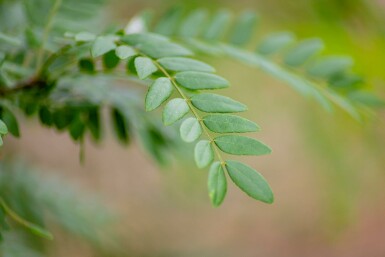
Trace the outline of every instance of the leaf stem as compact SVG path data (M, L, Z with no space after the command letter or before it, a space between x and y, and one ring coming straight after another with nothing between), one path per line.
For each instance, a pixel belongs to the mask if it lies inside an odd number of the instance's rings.
M40 70L42 65L44 54L44 49L46 44L48 40L48 37L53 25L53 19L55 16L62 2L62 0L55 0L55 1L49 13L47 22L43 32L42 42L38 51L36 65L38 73L40 73Z
M26 220L21 217L9 207L3 199L4 198L0 197L0 208L3 208L4 212L11 218L16 222L31 230L33 232L38 235L51 240L53 239L53 235L49 232L30 222Z
M225 169L225 162L222 157L217 146L215 145L214 140L214 139L210 134L208 130L204 124L203 120L197 112L191 102L190 98L188 98L179 86L173 77L155 60L153 60L154 63L157 67L171 82L179 94L186 102L190 109L192 113L201 125L202 129L208 138L210 142L213 146L215 153L217 156L223 168Z

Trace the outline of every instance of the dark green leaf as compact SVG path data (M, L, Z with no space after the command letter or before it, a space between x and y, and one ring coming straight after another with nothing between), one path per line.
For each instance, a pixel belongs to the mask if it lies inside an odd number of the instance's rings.
M50 126L53 124L53 119L52 114L49 109L45 106L41 106L41 108L39 110L39 118L41 123L45 125Z
M236 135L225 135L223 136L215 137L214 141L218 148L227 153L237 155L262 155L271 153L271 149L264 144L252 138Z
M135 58L135 67L138 74L138 76L141 80L145 79L153 73L157 71L157 68L151 59L146 57L139 57Z
M129 140L128 125L125 118L121 112L117 109L116 108L112 108L111 113L111 115L113 126L115 133L116 136L119 141L125 144L127 144Z
M170 125L182 118L189 112L189 107L185 100L180 98L176 98L169 101L164 108L163 113L163 123L166 125Z
M323 49L323 44L321 40L317 39L308 39L301 42L294 47L285 55L284 60L285 63L290 66L300 66L313 56L315 55Z
M80 59L78 65L79 65L79 69L82 71L92 73L96 70L95 69L94 64L92 60L87 58L88 59Z
M186 142L192 142L199 138L202 133L202 129L200 124L198 120L195 118L186 118L188 119L184 120L182 124L181 123L180 132L181 138Z
M230 42L235 45L243 45L247 43L250 40L257 21L257 16L255 12L251 11L245 11L239 16L233 29L233 30L232 34L230 38Z
M112 69L116 67L119 63L120 60L116 55L114 50L112 50L110 51L104 55L103 56L103 64L104 68L108 70L108 69Z
M280 32L267 36L259 45L257 51L262 54L267 55L272 54L280 50L281 50L294 42L295 38L295 36L290 32Z
M158 60L159 64L163 66L166 69L170 71L190 71L209 72L215 72L215 69L211 66L203 62L188 58L182 57L165 57L167 58L162 58Z
M231 99L231 98L215 94L204 93L193 96L191 99L192 104L197 108L202 111L204 112L217 113L226 113L239 112L246 111L247 107L243 104L234 100Z
M203 117L203 121L207 128L214 132L221 133L237 133L252 132L260 130L259 126L253 122L241 117L233 115L221 114L214 114Z
M182 86L188 89L194 90L211 89L218 89L225 88L229 86L229 82L223 78L217 75L203 72L187 71L184 72L176 73L175 77L176 81Z
M17 120L15 116L10 110L3 106L1 106L0 109L0 116L2 120L6 125L8 129L9 133L16 137L20 137L19 127L18 124Z
M226 162L226 167L229 175L233 182L244 192L251 197L255 199L269 204L274 202L274 196L272 191L270 187L267 182L262 175L249 166L237 161L230 161L232 160Z
M220 205L223 201L226 195L227 189L227 183L225 174L222 166L220 162L214 162L211 166L209 171L208 178L208 188L209 196L213 205L216 207Z
M198 168L203 168L207 166L212 162L214 158L214 154L212 146L210 141L206 140L200 140L196 145L194 151L194 158Z
M81 119L79 113L73 120L70 125L69 128L70 135L72 139L76 141L82 138L84 134L85 130L85 125L83 121Z
M116 48L116 44L114 42L114 38L111 36L105 36L101 37L97 37L92 46L91 53L93 57L97 57L102 55Z
M155 80L155 81L150 87L147 93L145 101L145 105L146 111L150 111L155 109L158 107L171 96L173 90L173 86L171 82L168 78L163 77Z

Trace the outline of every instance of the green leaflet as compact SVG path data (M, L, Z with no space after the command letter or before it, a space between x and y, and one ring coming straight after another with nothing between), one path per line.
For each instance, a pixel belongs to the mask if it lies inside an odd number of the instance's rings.
M306 62L309 58L313 56L319 52L323 49L323 44L321 40L317 39L308 39L301 42L294 47L285 55L284 60L285 63L290 66L299 66Z
M221 133L238 133L253 132L261 130L259 126L253 122L241 117L233 115L223 114L214 114L203 117L203 121L208 129L214 132Z
M118 109L114 108L112 108L111 111L111 115L113 126L113 128L115 132L115 134L118 140L123 143L126 144L129 142L129 131L128 122L126 122L126 120L124 116Z
M107 53L103 55L103 66L106 70L110 70L113 69L118 66L120 59L116 56L115 51L112 50Z
M126 59L137 54L135 50L131 47L124 45L120 45L122 46L118 46L115 50L115 53L118 58L124 60L122 59Z
M74 41L81 42L85 42L92 41L96 39L96 36L92 33L88 32L84 31L86 32L80 32L76 34L74 38L76 40Z
M191 71L184 71L186 72L181 72L176 74L175 77L176 81L182 86L188 89L194 90L211 89L218 89L225 88L229 86L229 82L220 76L208 73Z
M102 55L116 48L116 44L114 42L114 37L110 36L100 36L102 37L97 37L93 43L91 50L91 53L94 58Z
M80 59L78 63L79 69L84 72L91 73L95 72L95 67L94 63L92 59L84 58L86 59Z
M354 102L366 105L366 106L375 107L384 107L385 105L385 101L372 93L373 92L363 91L356 91L354 92L353 92L348 95L349 99L350 99Z
M141 80L145 79L153 73L157 71L157 68L151 59L147 57L136 57L134 63L135 63L135 67L138 74L138 76Z
M208 40L217 40L221 38L224 34L230 22L231 17L231 13L227 10L219 10L213 17L207 28L204 33L203 38L207 39Z
M157 60L159 64L165 68L166 70L173 71L191 71L210 72L215 72L215 69L211 66L203 62L188 58L182 57L166 57Z
M272 191L270 187L267 182L262 175L249 166L237 161L230 160L226 162L226 167L229 175L233 182L244 192L251 197L255 199L269 204L274 202L274 196Z
M290 32L278 32L280 33L275 33L268 36L260 43L257 49L257 51L261 54L267 55L272 54L288 46L289 45L294 42L295 38L295 36Z
M252 138L243 136L235 135L226 135L220 136L215 138L214 141L218 148L224 152L231 154L238 155L262 155L271 153L271 149L264 144Z
M199 138L202 133L202 129L200 124L198 120L195 118L186 118L188 119L184 120L180 127L180 133L182 140L184 140L186 142L192 142Z
M156 79L154 83L150 86L146 96L145 103L145 107L146 111L150 111L155 109L158 107L165 101L170 97L173 91L173 87L171 82L168 78L162 77L157 79Z
M207 10L203 9L199 9L192 11L182 22L178 31L179 36L184 37L195 37L199 35L208 15L208 14Z
M212 162L214 158L214 154L212 146L210 141L206 140L200 140L196 145L194 151L194 158L198 168L203 168L207 166Z
M232 99L231 98L215 94L205 93L204 93L193 96L191 99L192 104L198 109L204 112L217 113L229 113L246 111L247 107L243 104Z
M233 29L233 30L232 34L230 38L230 42L235 45L243 45L247 43L250 39L257 21L257 16L255 12L251 11L245 11L239 16Z
M85 125L83 121L81 119L79 114L76 115L76 116L69 126L69 131L71 138L75 141L76 141L83 137L83 136L85 132Z
M163 123L166 125L170 125L175 122L182 118L188 113L189 109L189 107L184 99L178 98L176 98L169 101L164 108L162 117L163 119Z
M214 162L211 166L209 171L208 178L208 190L210 199L212 204L216 207L220 205L223 201L225 197L227 190L227 183L225 174L222 166L220 162Z
M3 106L0 106L0 116L2 120L6 125L8 129L9 133L16 137L20 137L19 127L18 124L17 120L15 116L10 110Z
M169 42L161 41L160 41L156 43L152 42L148 42L138 45L137 48L144 53L149 56L156 59L164 57L190 56L194 54L188 49L178 44Z
M127 44L135 46L146 43L151 42L157 44L155 43L166 42L170 40L166 37L153 33L135 33L131 34L125 35L121 37L121 41Z
M329 78L337 74L341 73L352 66L353 64L353 60L349 57L328 56L330 57L325 57L313 63L307 70L308 74L315 77L324 78Z
M0 135L3 134L3 135L8 133L8 130L6 125L0 118Z
M159 34L171 36L175 31L178 25L178 23L182 16L183 12L182 8L178 7L175 7L171 9L157 22L155 29L153 30Z

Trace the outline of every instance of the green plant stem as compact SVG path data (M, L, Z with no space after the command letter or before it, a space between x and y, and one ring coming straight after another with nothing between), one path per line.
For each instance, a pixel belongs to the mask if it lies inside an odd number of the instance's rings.
M191 100L186 96L173 77L155 60L153 60L154 63L161 72L170 80L177 91L181 97L185 100L189 107L192 113L201 125L202 129L206 135L213 146L215 152L221 164L221 165L225 170L225 162L222 157L217 146L216 146L213 138L210 134L205 125L202 119L195 109L195 107L191 104Z
M3 199L4 198L0 197L0 208L3 208L4 212L11 218L16 222L25 227L29 229L36 234L45 238L48 239L52 240L53 238L52 234L49 232L26 220L21 217L9 207Z
M55 16L62 2L62 0L55 0L55 1L49 13L47 23L46 21L46 25L44 28L41 46L40 47L38 51L36 66L39 74L42 67L41 67L43 62L44 54L44 50L46 43L47 43L49 34L52 28L53 23L53 19Z

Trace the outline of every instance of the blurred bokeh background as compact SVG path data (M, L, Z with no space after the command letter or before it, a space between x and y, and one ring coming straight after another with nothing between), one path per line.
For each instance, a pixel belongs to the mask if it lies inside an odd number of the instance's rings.
M248 256L278 257L311 256L348 257L385 256L385 135L384 112L379 110L377 117L359 123L343 112L328 113L317 104L303 98L284 84L259 71L229 60L205 58L218 69L218 73L232 82L232 87L223 92L246 103L250 110L244 115L257 123L263 128L258 137L273 148L273 155L243 159L265 176L274 190L276 200L273 205L266 205L249 198L231 184L224 204L219 208L211 207L206 188L207 170L197 170L191 162L181 159L168 167L160 168L145 154L135 142L126 149L109 136L99 146L87 141L85 149L86 155L84 165L79 162L79 146L74 144L69 137L43 128L32 120L23 120L21 140L9 140L9 150L36 166L51 173L55 172L88 194L95 194L117 215L115 229L119 235L118 244L126 256ZM205 7L211 9L228 8L236 12L246 9L256 10L261 17L256 38L269 32L289 30L295 32L298 38L319 37L325 41L326 53L353 55L356 63L355 70L366 77L366 83L380 95L385 97L385 2L358 0L307 0L285 1L281 0L259 1L244 0L232 1L211 1L195 0L182 3L190 8ZM106 5L106 22L124 26L131 16L145 8L152 9L156 14L181 1L157 1L153 0L127 1L109 0ZM95 249L64 233L53 244L50 256L95 256Z

